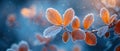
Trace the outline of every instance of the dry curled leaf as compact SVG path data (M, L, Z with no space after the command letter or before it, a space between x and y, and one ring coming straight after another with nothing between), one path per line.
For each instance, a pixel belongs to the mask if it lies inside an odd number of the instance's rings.
M69 38L69 34L68 33L70 32L64 32L62 36L62 41L63 39L64 43L68 42Z
M107 25L110 23L110 15L109 11L105 8L101 8L100 12L100 16L103 22Z
M72 22L72 29L77 30L80 28L80 21L78 17L76 16L75 16Z
M84 40L85 38L85 32L83 30L79 29L80 30L73 30L71 34L72 36L73 41L80 40Z
M60 14L56 9L52 8L48 8L46 12L46 17L49 22L55 25L62 25L62 18Z
M71 8L70 8L66 10L63 17L64 17L63 20L63 24L65 28L68 24L69 25L73 18L75 13L74 14L74 10Z
M90 45L91 46L95 46L97 43L97 38L94 34L90 32L86 32L86 36L85 40L86 44Z
M86 15L83 21L84 30L85 28L86 30L91 26L94 21L94 17L93 13L89 13L91 14Z

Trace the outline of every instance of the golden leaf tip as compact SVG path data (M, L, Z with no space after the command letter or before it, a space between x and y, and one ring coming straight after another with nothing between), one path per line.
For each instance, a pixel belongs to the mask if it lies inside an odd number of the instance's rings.
M74 15L75 13L73 8L69 8L64 12L66 13L68 11L72 11Z
M90 13L86 15L84 19L86 19L88 17L92 17L94 22L94 14L92 13Z
M108 9L104 7L100 9L100 18L102 15L103 10L104 11L108 11Z

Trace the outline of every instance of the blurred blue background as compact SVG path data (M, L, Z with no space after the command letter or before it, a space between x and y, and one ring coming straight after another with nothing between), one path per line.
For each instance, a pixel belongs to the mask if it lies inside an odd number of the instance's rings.
M0 0L0 51L6 51L6 49L11 47L11 45L15 43L19 43L22 39L23 40L27 41L29 45L31 50L36 51L41 51L41 49L42 49L44 45L40 45L34 46L32 42L36 40L35 35L36 33L40 33L42 36L42 34L45 29L46 28L52 25L53 24L51 24L46 20L45 15L46 9L50 7L57 9L60 13L61 15L64 14L65 10L69 8L73 8L75 12L75 15L79 17L81 21L81 27L83 30L82 22L83 18L89 13L93 13L95 17L94 16L95 20L95 21L91 27L90 30L92 29L96 29L102 27L100 26L104 26L103 22L102 21L99 16L99 11L95 9L94 5L93 5L95 1L96 0ZM120 44L120 39L117 39L117 37L110 37L110 39L98 38L97 36L97 45L95 46L91 46L87 45L84 41L71 42L73 41L71 40L65 44L62 40L62 35L63 31L59 33L50 43L50 44L54 44L55 45L59 48L64 49L67 51L71 51L74 45L76 45L76 44L80 46L81 51L114 51L115 46L119 44ZM38 13L42 12L43 13L41 21L40 20L38 24L37 24L26 18L25 19L23 15L22 17L21 10L23 8L28 8L33 5L35 5L37 12ZM6 24L7 20L7 19L10 14L14 14L16 19L17 25L16 25L13 27L9 27L7 23ZM111 29L110 31L112 35L114 34L113 30ZM42 24L42 21L46 21L45 24ZM68 29L72 30L69 24Z

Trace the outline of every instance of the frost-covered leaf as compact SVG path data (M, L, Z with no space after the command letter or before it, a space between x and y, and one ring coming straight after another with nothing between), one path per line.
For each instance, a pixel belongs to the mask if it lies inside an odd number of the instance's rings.
M110 14L108 10L109 9L103 8L101 8L100 12L100 16L103 22L107 25L111 22L109 21L110 19Z
M50 45L49 47L50 51L57 51L57 46L53 45Z
M86 44L87 44L91 46L95 46L97 43L97 38L94 33L90 32L86 32L86 36L85 40Z
M113 21L117 18L117 15L115 14L111 16L110 19L110 24L114 22Z
M13 49L17 51L18 49L18 45L17 44L13 44L11 47L11 49Z
M114 30L117 35L120 35L120 21L119 19L115 25Z
M120 51L120 44L116 46L114 50L115 51Z
M74 51L81 51L80 47L78 45L74 45L73 50Z
M104 36L105 34L108 30L108 26L104 26L96 30L99 32L97 32L97 36L100 37Z
M83 23L84 29L87 29L85 30L89 29L89 28L92 24L94 21L94 17L93 13L91 13L87 15L84 17Z
M28 43L25 41L21 41L19 44L19 46L18 51L28 51L29 49Z
M34 41L34 44L39 44L37 45L41 44L39 45L43 44L46 44L50 42L51 38L46 38L39 34L36 34L36 37L38 41Z
M56 36L62 29L62 27L58 26L51 26L47 28L46 28L43 33L43 37L48 38Z
M56 9L52 8L48 8L46 12L46 17L49 22L55 25L62 25L62 18L60 14Z
M64 16L63 20L63 24L66 28L67 25L69 25L73 18L75 13L74 14L74 10L71 8L70 8L66 10L63 16Z
M77 30L80 28L80 21L78 17L76 16L75 16L72 22L72 29Z
M107 7L114 8L116 6L117 2L116 1L118 0L101 0L102 3Z
M13 49L8 49L5 51L16 51Z
M64 32L62 36L62 39L64 43L68 42L69 38L69 34L68 33L70 32Z
M73 30L71 33L73 41L80 40L84 40L85 38L85 32L83 30L79 29L80 30Z
M47 47L43 47L42 50L43 51L48 51L48 48Z
M105 34L105 38L109 38L110 36L110 32L106 32Z

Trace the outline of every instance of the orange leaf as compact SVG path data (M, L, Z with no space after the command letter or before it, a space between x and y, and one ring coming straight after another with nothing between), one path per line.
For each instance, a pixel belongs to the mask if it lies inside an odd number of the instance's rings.
M29 17L30 16L30 12L29 9L25 8L24 7L21 11L21 14L26 17Z
M106 38L109 38L110 36L110 32L107 32L105 35Z
M62 25L62 18L59 12L53 8L48 8L46 12L46 17L49 22L55 25Z
M7 22L8 26L13 27L16 25L16 19L14 14L10 14L7 19Z
M103 22L107 25L111 22L109 21L110 19L110 15L108 14L110 14L108 10L106 8L102 8L100 11L100 16Z
M21 42L20 42L19 46L18 51L28 51L29 49L27 42L23 41Z
M62 40L64 41L65 44L69 39L69 34L68 33L70 32L64 32L62 36Z
M118 45L116 46L114 51L120 51L120 45Z
M36 38L38 39L40 43L45 44L49 43L51 39L52 38L45 38L40 35L41 34L36 34Z
M73 30L71 34L72 34L72 37L73 41L78 40L84 40L85 38L85 32L80 29L78 30Z
M111 16L110 19L110 24L113 23L114 20L116 19L117 15L115 14Z
M12 14L8 16L8 21L11 23L15 22L16 19L14 14Z
M27 18L33 18L36 14L36 8L33 6L29 7L31 8L24 8L21 10L21 14Z
M65 28L67 25L69 25L73 18L75 13L74 14L74 10L71 8L70 8L66 10L64 14L63 24Z
M119 36L120 34L120 20L118 20L114 28L115 34L116 32Z
M107 0L106 2L108 3L106 3L108 7L112 7L112 8L116 6L116 1L118 0Z
M86 32L86 36L85 41L88 45L93 46L97 44L97 40L96 36L92 33L90 32Z
M43 42L44 41L42 36L40 34L36 34L36 38L40 41L38 42Z
M91 26L94 21L94 16L91 12L90 14L86 15L83 21L84 30L85 28L86 30Z
M116 1L118 0L101 0L102 3L107 7L114 8L116 5Z
M50 45L49 47L50 51L57 51L57 47L54 45Z
M76 16L75 16L72 22L72 27L74 30L78 30L80 27L80 21L78 17Z
M42 51L48 51L47 47L43 47Z
M79 46L76 45L73 47L73 51L81 51Z

